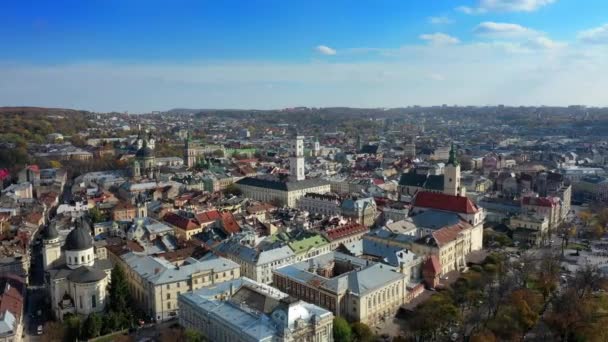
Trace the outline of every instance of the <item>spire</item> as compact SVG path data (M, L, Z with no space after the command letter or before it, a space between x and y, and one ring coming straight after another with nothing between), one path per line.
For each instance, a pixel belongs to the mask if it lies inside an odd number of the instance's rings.
M453 144L452 142L451 147L449 154L448 165L451 164L454 166L455 166L459 165L459 161L457 159L456 155L456 151L454 143Z

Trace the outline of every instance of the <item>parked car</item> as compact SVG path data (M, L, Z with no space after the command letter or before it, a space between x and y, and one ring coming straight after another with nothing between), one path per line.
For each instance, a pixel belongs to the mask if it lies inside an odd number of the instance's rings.
M43 333L43 327L42 325L38 325L37 329L37 333L38 335L42 335Z

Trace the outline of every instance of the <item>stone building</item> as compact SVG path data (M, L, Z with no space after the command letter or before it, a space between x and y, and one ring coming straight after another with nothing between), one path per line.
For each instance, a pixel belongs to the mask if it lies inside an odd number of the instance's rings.
M72 314L87 315L93 312L103 312L106 303L107 289L110 278L110 274L112 266L109 260L100 258L101 253L96 253L91 234L91 225L87 218L82 218L76 221L76 226L67 236L63 248L60 244L59 235L54 225L49 225L43 233L43 263L46 274L46 281L51 299L51 306L56 318L62 320L66 314Z
M354 257L338 252L331 252L301 262L276 269L273 273L274 280L273 285L280 290L300 299L318 305L351 322L360 322L370 325L378 323L382 320L394 316L401 305L406 302L409 276L405 267L399 268Z
M246 278L240 278L209 288L201 289L190 293L182 294L179 298L179 304L180 308L179 319L180 324L186 328L197 330L207 339L211 341L252 342L297 342L301 341L320 342L333 342L333 315L328 311L318 306L294 298L269 286L255 282Z

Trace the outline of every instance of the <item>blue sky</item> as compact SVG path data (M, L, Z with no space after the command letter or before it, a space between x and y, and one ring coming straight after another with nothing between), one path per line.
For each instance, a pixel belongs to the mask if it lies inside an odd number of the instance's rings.
M590 105L608 105L604 90L608 83L608 0L362 0L306 1L286 0L158 1L151 0L47 1L5 0L0 3L0 83L0 105L30 105L78 108L100 111L123 110L141 112L179 107L212 108L279 108L295 106L342 106L387 107L439 104Z

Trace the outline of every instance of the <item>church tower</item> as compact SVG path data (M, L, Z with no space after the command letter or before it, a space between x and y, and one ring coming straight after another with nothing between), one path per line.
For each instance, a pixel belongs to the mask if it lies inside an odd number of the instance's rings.
M320 149L321 151L320 143L318 139L319 138L315 138L313 145L313 156L317 157L320 156Z
M49 224L43 232L43 267L45 271L49 269L54 266L61 257L61 248L58 231L56 229L54 224Z
M456 196L461 195L461 184L460 165L458 161L456 156L456 152L454 144L452 144L449 154L449 158L444 170L444 193L450 195Z
M190 133L188 130L187 137L185 140L184 147L184 162L187 167L193 167L196 163L197 156L196 155L196 151L193 149Z
M134 160L132 164L132 175L134 178L139 179L141 176L141 168L140 164L138 160Z
M291 151L292 156L290 158L290 177L292 181L300 181L305 179L304 149L303 136L297 136Z

